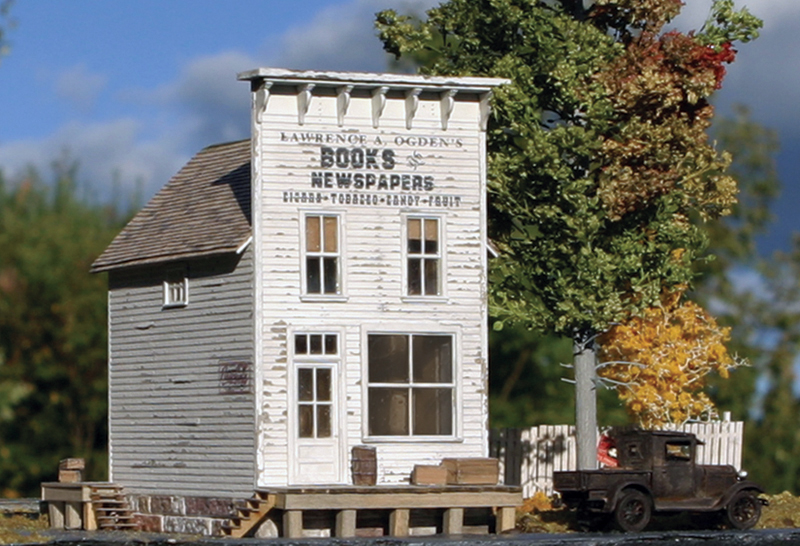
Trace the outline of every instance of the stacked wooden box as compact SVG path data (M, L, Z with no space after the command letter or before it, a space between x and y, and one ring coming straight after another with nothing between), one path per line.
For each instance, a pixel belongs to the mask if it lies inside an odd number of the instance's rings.
M415 465L410 482L414 485L497 485L499 478L499 463L497 459L491 458L447 458L439 465Z
M77 483L82 481L82 472L86 466L83 458L68 458L60 461L59 466L59 470L58 481L64 483Z

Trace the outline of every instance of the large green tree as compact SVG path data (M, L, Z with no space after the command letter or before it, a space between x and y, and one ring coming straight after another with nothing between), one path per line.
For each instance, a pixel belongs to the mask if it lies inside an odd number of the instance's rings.
M90 264L111 240L122 224L115 207L99 205L80 195L76 185L74 164L62 161L56 165L54 181L43 182L34 171L14 183L4 180L0 172L0 496L36 495L41 481L54 480L60 458L72 456L86 458L90 479L103 479L106 471L106 287L104 278L88 274Z
M427 19L419 20L389 11L378 13L377 25L386 50L398 56L412 56L424 62L423 73L453 75L481 75L509 78L513 83L495 91L494 121L488 132L491 235L502 253L491 265L491 309L500 328L506 320L569 337L574 341L579 469L595 466L595 339L598 333L656 303L662 291L687 285L706 238L692 217L713 218L727 213L735 200L735 181L723 173L730 158L714 149L706 134L713 111L707 100L722 83L725 63L733 60L732 42L754 38L760 22L745 11L734 12L732 0L715 0L712 16L698 33L664 32L664 26L680 12L680 0L597 0L587 9L582 0L451 0L427 12Z

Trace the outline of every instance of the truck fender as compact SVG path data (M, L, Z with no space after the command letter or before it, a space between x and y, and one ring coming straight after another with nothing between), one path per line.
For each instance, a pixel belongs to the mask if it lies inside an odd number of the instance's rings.
M763 494L765 492L760 486L753 482L749 481L742 481L731 486L725 494L721 498L717 506L717 507L721 509L725 508L733 497L735 495L741 491L748 490L755 492L757 494Z
M618 502L624 489L636 489L647 495L652 501L653 497L649 487L640 481L630 480L619 484L609 491L608 500L604 511L609 512L613 512L616 508Z

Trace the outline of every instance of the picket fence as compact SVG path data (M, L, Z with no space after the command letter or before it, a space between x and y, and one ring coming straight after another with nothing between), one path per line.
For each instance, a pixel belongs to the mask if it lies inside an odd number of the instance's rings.
M576 445L574 425L544 425L527 429L504 429L492 430L490 436L490 455L500 460L500 475L506 485L521 485L526 499L538 491L542 491L550 496L553 492L552 472L576 469ZM720 421L684 425L676 430L694 433L704 444L698 447L697 461L702 464L730 464L740 471L742 457L743 423L735 421Z

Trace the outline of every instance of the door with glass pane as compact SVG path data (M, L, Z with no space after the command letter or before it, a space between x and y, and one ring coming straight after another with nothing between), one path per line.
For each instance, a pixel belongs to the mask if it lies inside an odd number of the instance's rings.
M292 484L332 484L341 482L340 438L337 413L338 407L337 393L338 347L338 337L334 334L297 334L295 344L293 433L294 455L293 473L290 480Z

